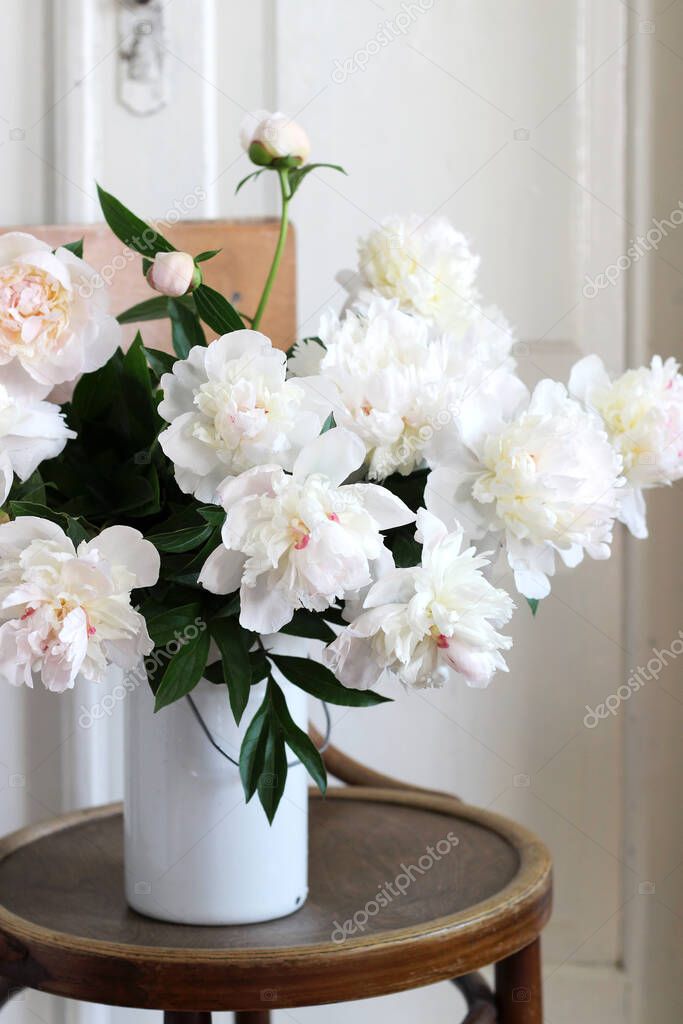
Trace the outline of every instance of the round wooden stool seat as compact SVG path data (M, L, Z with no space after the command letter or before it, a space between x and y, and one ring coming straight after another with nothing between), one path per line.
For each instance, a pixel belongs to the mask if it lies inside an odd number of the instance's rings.
M507 957L534 942L549 916L551 886L549 853L532 834L504 819L437 794L407 790L335 788L324 798L311 799L310 894L303 908L289 917L253 926L195 927L168 924L143 917L127 908L123 892L122 816L118 805L80 812L16 833L0 842L0 974L17 986L26 986L74 999L169 1011L254 1010L311 1005L390 993L460 976Z

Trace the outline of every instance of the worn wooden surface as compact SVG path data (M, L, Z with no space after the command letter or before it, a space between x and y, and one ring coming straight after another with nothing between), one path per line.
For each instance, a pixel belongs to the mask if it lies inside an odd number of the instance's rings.
M279 227L277 219L248 220L183 221L171 227L159 226L162 232L176 248L196 255L203 251L221 248L220 254L202 265L206 283L226 296L240 310L251 316L255 311L275 248ZM141 271L141 257L128 250L112 233L106 224L10 227L30 233L54 247L84 237L84 259L101 274L106 284L110 310L115 314L157 294L148 285ZM291 229L279 273L261 329L279 347L287 349L296 338L296 281L294 233ZM125 340L130 341L139 326L147 345L171 351L169 320L125 326ZM207 328L207 339L215 335Z
M258 1010L341 1001L399 991L461 975L504 958L535 940L550 912L550 859L543 845L526 831L503 819L444 797L414 792L356 788L332 790L326 799L314 798L311 805L311 890L306 906L291 917L255 926L206 928L178 926L143 918L127 908L123 894L122 827L119 807L85 811L16 833L0 843L0 972L13 982L72 998L121 1005L172 1010ZM397 892L384 908L374 909L375 895L389 882ZM451 832L458 844L438 859L430 851Z

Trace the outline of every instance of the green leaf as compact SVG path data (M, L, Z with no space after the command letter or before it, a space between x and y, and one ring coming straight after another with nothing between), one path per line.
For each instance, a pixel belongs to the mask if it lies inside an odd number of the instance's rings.
M90 540L90 535L81 523L80 518L65 515L66 523L65 532L76 548L82 543Z
M33 474L24 481L15 480L10 496L13 501L33 502L44 505L46 504L46 491L44 482L38 469Z
M244 323L235 309L221 294L203 283L193 293L197 310L202 320L210 327L220 335L244 329Z
M25 516L31 516L45 519L63 528L64 524L63 516L44 505L36 502L24 501L16 501L12 500L9 504L11 514L13 518L17 518Z
M320 753L308 735L292 720L282 689L272 680L270 684L272 706L282 729L286 743L294 754L302 763L322 793L326 793L327 783L326 769Z
M224 680L228 689L229 698L235 721L239 724L249 699L252 677L249 650L248 634L242 628L236 618L219 617L211 621L209 625L211 635L218 647L222 658Z
M222 251L222 249L216 249L214 250L208 250L201 253L194 258L195 263L200 263L212 259Z
M209 630L198 633L195 638L184 643L168 663L156 691L155 712L187 695L196 685L202 677L208 659L210 639Z
M263 769L258 781L258 790L259 800L271 825L285 789L288 767L284 738L278 722L272 712L268 715L266 739L263 754Z
M150 636L156 647L162 647L176 638L176 631L181 633L190 625L197 625L196 619L201 618L201 605L197 602L193 602L167 610L161 613L147 618L147 628Z
M223 675L222 663L220 660L205 667L203 678L215 685L225 686L225 683Z
M167 296L159 295L137 304L119 314L116 319L121 324L159 320L170 316ZM190 294L178 297L175 301L193 310L195 305Z
M148 364L159 380L165 373L172 372L176 359L175 355L162 351L145 347L145 353Z
M211 535L213 528L209 523L202 526L155 534L153 533L148 534L147 538L160 552L181 553L193 550L205 541Z
M346 175L346 170L341 166L328 163L313 163L308 164L301 168L295 168L289 171L289 176L290 188L292 197L294 195L305 178L311 171L321 168L325 168L332 169Z
M226 513L224 509L219 506L211 505L206 505L197 509L197 511L204 520L214 526L222 526L226 517Z
M244 177L237 185L235 190L235 194L239 193L242 187L249 181L257 178L263 173L266 168L261 168L261 169L251 173Z
M83 258L83 250L84 238L68 243L66 243L60 248L64 248L70 251L76 256L81 259Z
M125 355L123 361L123 381L124 387L123 396L128 413L129 436L134 445L142 449L148 448L155 442L162 422L158 415L145 350L139 331Z
M535 617L538 609L539 603L539 599L533 598L526 598L528 604L531 610L533 616Z
M254 686L270 675L271 667L267 659L266 653L261 649L257 649L249 651L249 658L251 670L251 685Z
M168 252L175 251L175 247L163 236L139 218L128 209L117 199L98 185L98 194L103 214L107 223L115 235L130 248L143 256L154 257L157 252Z
M367 707L391 701L391 700L371 690L353 690L342 685L329 669L309 659L303 658L268 654L269 658L286 678L299 688L325 702L344 706Z
M336 426L336 422L333 413L330 413L323 424L319 433L323 434Z
M280 633L319 640L329 643L335 639L336 634L324 620L325 613L318 613L304 609L298 609L294 614L290 622L280 629Z
M246 801L249 802L256 791L259 779L263 771L265 746L268 732L268 724L270 704L267 694L248 727L241 746L239 759L241 779L245 795Z
M425 469L415 470L410 475L392 474L383 481L383 485L403 501L414 512L424 505L424 492L429 470Z
M123 359L123 353L118 348L108 362L99 370L83 375L77 383L71 402L71 407L82 422L89 422L99 417L111 406L114 399L120 392L121 381L120 377Z
M397 568L406 568L413 567L421 563L422 553L422 548L420 544L412 538L404 536L398 536L392 546L392 553Z
M192 347L197 345L206 346L206 340L197 314L171 297L167 301L172 327L172 338L174 350L179 358L186 359Z

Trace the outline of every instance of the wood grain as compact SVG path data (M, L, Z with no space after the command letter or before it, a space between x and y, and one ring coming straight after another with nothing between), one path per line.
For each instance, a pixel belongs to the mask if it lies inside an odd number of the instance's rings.
M122 832L119 808L97 808L16 833L0 843L0 973L14 983L77 999L173 1011L252 1010L342 1001L404 990L459 976L506 957L534 941L550 913L550 859L543 845L525 830L503 819L447 798L416 792L357 788L332 790L325 800L313 797L311 807L311 893L304 908L287 919L249 927L199 928L172 925L143 918L126 908L122 880ZM419 873L420 860L451 832L458 845ZM398 894L377 912L372 905L376 893L391 882ZM356 921L344 940L334 926Z
M161 230L176 248L196 255L203 251L222 248L220 255L202 265L206 283L226 296L241 311L253 316L270 265L278 236L279 221L272 219L250 221L230 220L185 221ZM149 287L141 272L141 258L129 250L115 237L106 224L14 227L8 230L27 231L54 247L84 237L84 259L110 282L106 285L110 310L116 315L137 303L157 294ZM294 230L290 230L279 273L261 329L280 348L287 349L296 338L296 279ZM161 320L126 326L123 334L129 343L139 326L146 344L171 352L169 320ZM207 328L207 340L215 335Z

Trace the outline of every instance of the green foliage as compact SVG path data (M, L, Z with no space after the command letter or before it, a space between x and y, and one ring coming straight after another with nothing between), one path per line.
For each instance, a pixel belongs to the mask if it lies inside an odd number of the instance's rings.
M121 325L132 323L153 321L170 317L168 298L162 294L136 304L117 316L117 320ZM175 302L184 306L191 310L195 310L194 301L191 295L184 295L174 299Z
M535 617L538 609L539 603L539 599L533 598L526 598L528 604L531 610L533 616Z
M249 656L250 636L239 624L238 619L234 617L217 617L210 622L210 632L221 654L223 679L228 689L228 694L235 721L239 724L247 704L252 683L252 668Z
M218 292L203 283L193 293L198 314L205 323L220 335L244 329L244 323L239 314L227 299Z
M80 239L69 243L65 243L62 247L72 252L76 256L81 259L83 258L83 253L84 239L80 237Z
M322 792L326 791L327 779L324 765L319 753L308 736L291 718L282 691L271 677L268 682L264 699L245 734L240 753L240 773L247 803L257 792L268 819L272 823L284 791L288 771L287 748L301 761Z
M103 214L107 223L117 238L134 251L144 256L153 258L157 252L168 252L175 251L175 247L162 235L134 214L117 199L98 185L98 194Z
M198 315L186 305L179 302L173 298L169 298L167 302L172 328L172 339L174 351L179 358L186 359L191 349L195 346L205 346L206 342L204 334Z
M361 707L369 707L390 701L391 700L371 690L354 690L343 686L329 669L311 659L269 654L269 658L282 674L287 679L311 695L325 702L344 706Z

